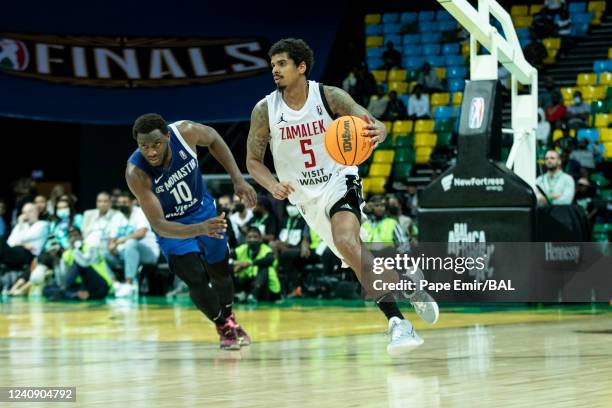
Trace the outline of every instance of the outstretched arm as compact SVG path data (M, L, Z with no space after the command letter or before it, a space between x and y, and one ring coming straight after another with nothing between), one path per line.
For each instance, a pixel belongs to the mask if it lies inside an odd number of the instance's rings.
M386 139L386 127L382 122L376 119L363 107L356 103L350 95L345 91L339 88L331 86L324 86L324 93L327 100L333 113L342 116L348 115L362 117L366 122L364 129L364 135L371 137L371 141L375 147Z
M264 165L264 159L267 146L270 140L270 133L268 119L268 111L266 99L262 99L255 107L252 112L251 119L250 128L247 140L247 145L246 166L248 171L259 184L267 190L272 193L274 197L281 200L287 198L294 190L289 182L280 182L274 177L269 169Z
M194 122L189 121L185 121L180 124L181 134L186 138L188 143L200 146L208 147L211 154L224 168L231 177L234 187L235 192L248 207L254 207L256 203L256 194L254 189L246 182L235 161L233 154L223 139L214 128Z
M127 184L131 191L137 199L144 213L152 227L160 236L171 238L189 238L197 236L204 235L220 239L223 238L222 233L226 230L227 226L224 213L202 223L192 224L184 224L166 220L160 202L151 189L151 180L144 172L132 164L128 164L125 174Z

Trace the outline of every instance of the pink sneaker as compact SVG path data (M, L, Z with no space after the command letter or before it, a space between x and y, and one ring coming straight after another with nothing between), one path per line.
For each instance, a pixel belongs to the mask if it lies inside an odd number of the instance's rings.
M236 331L236 333L240 343L240 346L249 346L251 343L251 338L241 326L237 324L235 314L233 313L229 316L228 320L230 320L234 323Z
M226 350L240 350L240 342L237 335L236 324L232 319L228 318L223 326L216 326L217 331L220 336L220 348Z

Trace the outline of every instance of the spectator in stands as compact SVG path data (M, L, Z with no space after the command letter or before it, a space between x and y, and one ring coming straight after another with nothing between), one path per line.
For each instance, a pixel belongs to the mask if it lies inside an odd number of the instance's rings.
M552 105L545 109L546 119L550 122L553 129L562 128L566 117L567 110L563 103L561 95L553 92L552 97Z
M392 121L399 120L407 118L407 108L403 102L397 97L397 92L392 90L389 94L389 100L385 111L383 115L384 120Z
M502 92L503 94L507 94L509 93L511 89L510 78L511 78L510 73L505 66L501 65L498 68L498 78L502 87Z
M399 197L402 204L402 212L413 219L416 219L418 212L418 197L417 188L415 184L411 182L404 182L406 189L399 192Z
M543 109L540 106L538 109L538 125L536 129L536 140L540 146L547 146L549 138L551 129L550 123L545 119L545 114Z
M371 97L368 105L367 110L377 119L382 120L384 114L389 100L388 96L385 93L384 86L377 86L377 93Z
M21 215L17 218L17 223L6 241L0 240L0 262L5 264L11 269L19 270L26 265L30 264L32 260L42 252L48 233L48 223L38 219L38 212L36 206L32 203L27 203L23 206ZM26 276L29 278L29 271Z
M70 248L63 253L61 265L61 285L52 285L45 287L43 294L48 298L55 300L69 299L74 300L97 300L104 299L110 291L112 280L112 273L101 250L97 247L84 243L81 233L77 228L72 228L69 233ZM110 206L110 195L108 200Z
M402 57L400 52L395 49L393 42L389 41L386 43L387 49L382 55L382 57L384 64L384 69L389 70L393 68L401 68L401 59Z
M351 68L347 76L342 82L342 89L344 90L352 96L354 97L356 93L357 81L357 79L355 73L356 69L355 68Z
M22 178L17 180L13 184L13 189L15 196L15 206L12 213L11 218L11 226L15 226L18 217L22 210L24 204L33 202L35 196L36 186L35 181L30 178Z
M228 244L230 248L235 248L237 245L237 240L232 223L230 216L232 212L234 205L231 196L227 195L221 195L217 200L217 207L216 205L218 215L225 214L226 224L227 222L227 228L226 232Z
M553 35L556 31L556 27L554 23L553 19L551 15L542 10L541 12L537 13L533 16L532 23L530 27L530 33L537 38L545 38Z
M238 200L234 200L236 201L233 208L233 212L229 217L236 239L237 244L241 244L245 242L246 236L247 225L253 217L253 213L252 209L246 207L243 203Z
M538 205L547 205L547 200L553 205L567 205L573 202L575 191L575 183L573 178L561 169L562 163L560 154L554 150L550 150L546 153L545 160L545 165L548 171L537 178L536 183L542 190L538 193Z
M574 91L573 102L575 103L567 108L567 127L571 129L576 129L588 127L587 123L589 118L591 108L589 104L585 103L583 99L580 91Z
M428 119L431 117L429 97L428 95L423 93L424 90L422 84L416 84L413 89L413 93L410 97L408 103L408 118L412 120L421 119Z
M546 48L540 39L532 32L530 35L530 41L525 47L523 51L525 59L533 66L538 69L542 69L544 66L544 59L548 56L548 52Z
M591 171L596 168L596 163L601 157L601 153L598 145L589 139L581 139L578 143L578 147L570 153L569 158L575 160L579 163L581 167Z
M582 172L587 170L582 168L579 162L573 158L570 158L570 155L573 149L574 151L575 138L571 137L564 137L564 139L569 141L564 145L567 146L561 149L561 162L565 165L563 165L562 169L565 173L569 175L575 180L579 179ZM558 148L554 150L559 151Z
M553 78L549 76L544 78L544 88L538 90L539 100L539 105L545 109L553 104L552 99L552 95L556 94L562 99L560 91L556 88L555 83Z
M48 250L51 245L57 244L63 250L69 249L70 244L68 237L68 233L71 228L76 228L80 229L83 221L83 216L75 211L73 203L66 197L63 197L57 200L54 212L55 215L52 220L50 226L50 235L51 239L47 242L46 249Z
M430 93L433 92L438 92L443 90L441 82L436 73L428 62L425 62L422 67L421 71L418 76L417 82L422 85L426 92Z
M83 216L83 223L82 234L86 243L90 246L97 247L104 251L107 250L110 239L110 235L112 228L125 223L125 216L117 210L111 208L111 197L109 193L105 192L100 192L97 197L96 202L96 209L86 210Z
M274 213L271 200L267 196L259 195L257 205L253 211L253 216L248 224L249 227L253 227L259 229L264 242L268 243L274 241L278 235L279 229L279 222Z
M65 193L64 186L61 184L57 184L52 188L47 205L47 210L49 214L54 215L56 215L52 212L55 210L57 202L61 196L65 195Z
M116 187L111 190L111 198L110 196L111 202L111 208L116 210L117 208L117 204L118 198L122 193L122 189L117 187Z
M48 202L46 196L42 195L37 195L34 199L34 203L36 206L39 214L38 219L42 221L49 221L51 220L51 216L48 210L47 206Z
M569 37L571 33L571 25L572 21L569 13L567 9L563 9L560 13L560 19L555 23L557 31L557 35L558 35L564 39L564 37Z
M110 240L107 255L107 260L111 265L122 266L125 273L125 284L114 284L116 297L138 296L138 284L137 273L140 265L155 265L161 253L154 234L148 221L141 208L133 205L133 198L128 192L123 192L117 196L117 208L124 216L121 224L114 225L110 233Z
M278 240L274 241L271 246L275 251L279 260L279 268L287 278L287 293L289 293L289 297L298 297L302 296L302 274L304 266L310 263L316 262L317 258L315 254L311 252L309 246L311 241L304 239L306 223L300 215L297 207L293 205L287 205L286 210L286 216L284 220L281 224L282 228L280 231Z
M5 237L7 229L6 228L5 213L6 215L6 202L2 199L0 199L0 241Z
M250 303L256 303L259 301L272 301L280 299L281 286L276 271L277 261L270 246L263 242L261 233L258 228L252 227L247 230L247 243L243 244L236 248L233 269L236 276L235 283L237 298L241 301L245 299Z
M357 82L356 99L355 99L359 104L363 106L367 106L369 101L370 97L376 93L377 88L377 84L375 79L372 73L368 71L368 69L365 63L361 63L357 68L356 73Z
M387 211L390 217L394 218L398 221L404 232L410 239L418 237L418 229L415 223L412 218L402 213L402 208L401 203L399 199L396 195L392 194L387 197Z
M387 214L387 207L383 197L379 195L375 195L368 201L372 209L372 213L368 220L361 226L368 236L365 242L374 243L380 243L400 245L408 243L408 239L401 226L397 220Z
M565 0L544 0L544 7L541 12L552 15L560 14L566 7Z
M306 224L303 235L304 245L307 245L311 252L311 256L319 258L323 266L323 274L330 277L341 265L341 261L331 250L315 231L311 229Z
M597 211L594 205L593 200L596 195L596 189L591 185L587 177L583 177L578 180L577 185L575 197L575 204L576 204L583 208L588 218L591 223Z

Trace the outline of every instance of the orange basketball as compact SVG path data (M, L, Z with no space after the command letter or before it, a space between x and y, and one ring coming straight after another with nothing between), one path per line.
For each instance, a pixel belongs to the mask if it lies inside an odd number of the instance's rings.
M332 122L326 131L325 138L325 146L327 151L334 161L342 165L351 166L360 164L367 160L372 152L372 146L369 137L362 135L362 130L365 125L365 121L359 117L353 116L342 116Z

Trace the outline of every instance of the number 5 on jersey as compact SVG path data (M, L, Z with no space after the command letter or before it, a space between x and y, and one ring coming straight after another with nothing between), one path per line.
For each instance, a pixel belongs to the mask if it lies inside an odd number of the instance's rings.
M303 154L307 155L310 157L310 161L303 162L306 168L311 168L316 166L316 161L314 151L310 148L312 145L312 140L310 139L301 139L300 142L301 149Z

